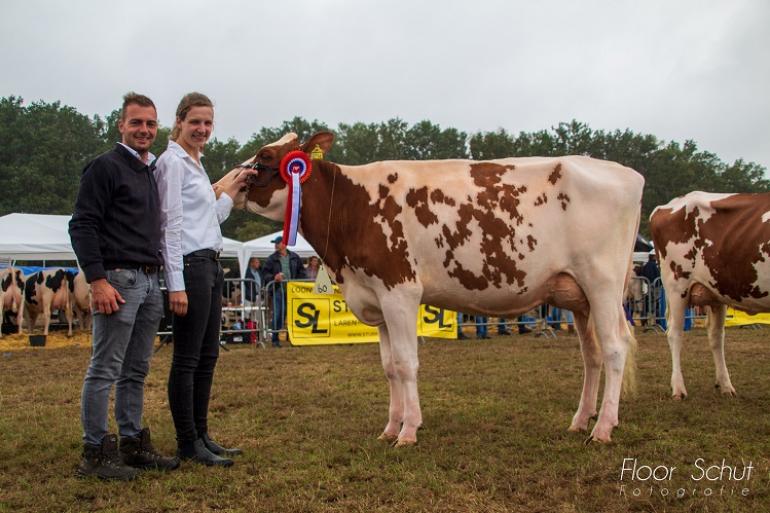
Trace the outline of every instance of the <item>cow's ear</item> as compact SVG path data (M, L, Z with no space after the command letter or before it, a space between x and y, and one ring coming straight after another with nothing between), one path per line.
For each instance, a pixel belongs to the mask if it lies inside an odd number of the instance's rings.
M318 146L323 152L325 154L331 149L334 139L334 134L330 132L318 132L302 145L301 149L306 153L310 153Z

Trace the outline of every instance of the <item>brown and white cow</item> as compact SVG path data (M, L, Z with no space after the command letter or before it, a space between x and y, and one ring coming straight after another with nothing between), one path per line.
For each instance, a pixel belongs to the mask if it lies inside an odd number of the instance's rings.
M69 281L70 297L70 301L74 312L77 318L80 329L87 331L91 330L92 319L91 300L91 289L86 280L84 272L81 270L73 279Z
M622 297L640 215L643 178L633 170L617 164L579 156L553 158L513 158L482 162L462 160L426 161L382 161L359 166L338 165L327 161L314 161L312 174L302 187L301 232L323 260L333 279L339 284L350 308L361 321L379 328L381 358L390 389L389 420L380 438L402 445L415 443L417 430L422 422L417 383L418 364L416 322L420 302L465 312L495 316L514 316L544 302L574 311L585 365L584 391L569 429L584 432L595 415L601 367L607 370L603 402L591 439L608 442L617 423L619 402L626 361L635 343L623 316ZM246 209L274 220L282 220L289 190L276 169L284 154L300 147L296 134L291 133L263 148L245 164L259 168L246 194ZM317 146L327 152L335 137L330 133L317 133L300 148L308 153Z
M724 324L727 306L750 313L770 312L770 194L727 194L707 193L697 191L675 199L653 211L650 226L661 269L661 277L667 296L668 340L672 355L672 373L671 382L673 397L679 399L686 398L687 394L681 368L681 352L685 311L688 305L706 307L708 319L708 335L716 369L716 385L723 394L736 395L730 379L724 356Z
M73 314L72 303L70 299L70 284L74 278L73 273L62 269L40 271L27 278L25 285L25 294L27 317L29 321L29 334L33 333L38 316L42 313L44 317L44 335L48 335L51 314L52 310L63 310L68 323L68 336L72 336L72 328Z
M0 271L0 323L4 320L6 311L10 311L16 314L16 323L18 327L18 333L22 333L22 329L24 314L24 276L21 270L9 267ZM0 337L2 337L2 332L0 329Z

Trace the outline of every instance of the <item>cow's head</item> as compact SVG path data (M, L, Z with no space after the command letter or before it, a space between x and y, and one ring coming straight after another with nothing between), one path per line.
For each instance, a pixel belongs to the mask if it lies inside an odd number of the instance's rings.
M276 142L266 145L256 152L256 156L245 162L240 166L253 168L257 170L256 175L250 178L247 189L243 198L236 198L235 205L268 218L279 221L283 219L288 195L288 186L280 175L279 167L281 161L286 154L295 150L301 150L309 154L317 145L325 154L331 147L335 136L329 132L320 132L315 134L305 143L300 144L296 133L288 133ZM321 172L316 166L312 173Z

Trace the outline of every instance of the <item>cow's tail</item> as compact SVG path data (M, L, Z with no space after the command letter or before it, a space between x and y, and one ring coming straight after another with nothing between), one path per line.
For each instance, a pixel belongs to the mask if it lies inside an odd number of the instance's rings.
M623 375L621 393L624 398L635 396L637 391L636 360L637 342L630 324L626 319L625 310L621 300L620 311L620 331L621 339L626 341L627 352ZM625 298L634 275L633 266L633 250L636 240L641 218L641 202L637 214L635 227L629 253L628 264L624 288L623 298Z
M636 372L637 368L636 355L638 346L637 341L629 324L625 317L623 308L621 306L621 315L620 322L621 338L626 341L627 351L622 382L622 387L621 391L624 398L634 397L637 392L637 377Z

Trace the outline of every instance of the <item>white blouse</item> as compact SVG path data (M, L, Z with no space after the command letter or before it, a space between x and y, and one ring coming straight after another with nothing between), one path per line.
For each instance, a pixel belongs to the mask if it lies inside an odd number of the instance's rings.
M224 191L217 200L210 181L202 165L199 164L178 144L170 139L167 150L157 159L155 173L160 200L162 237L161 246L164 259L166 282L169 292L185 290L183 274L183 256L195 251L203 249L221 250L223 246L222 236L219 224L225 221L230 214L233 204L232 200Z

